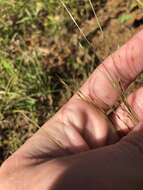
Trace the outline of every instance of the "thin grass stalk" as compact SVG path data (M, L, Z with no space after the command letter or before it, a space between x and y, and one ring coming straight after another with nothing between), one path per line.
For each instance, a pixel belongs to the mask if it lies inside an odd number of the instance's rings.
M97 24L101 32L102 36L103 39L104 37L104 35L103 30L97 15L92 2L91 0L88 0L92 9L93 12L96 20L97 22Z
M127 94L122 86L121 79L114 80L111 74L107 68L106 68L105 64L103 64L105 71L106 71L108 80L110 81L113 87L121 93L120 98L119 98L124 105L128 114L130 118L133 122L135 125L139 120L135 112L129 104L128 105L127 99L125 94ZM63 1L64 0L60 0L60 1L73 21L81 33L84 38L87 42L93 49L95 52L95 49L93 45L91 43L86 37L86 36L78 24L75 20L69 9L68 9L66 5ZM93 101L87 97L80 91L79 90L78 94L80 98L89 103L91 103L103 112L104 111L100 109L99 106L96 105L94 101ZM94 14L98 21L98 24L101 28L99 29L103 32L102 28L99 21L94 8L91 0L89 0L90 4L91 7L94 13ZM112 110L112 114L113 113L117 114L116 113L115 111L117 107L108 109L108 111L111 115L111 111L109 110ZM114 59L111 55L111 57L114 64ZM140 0L136 0L139 1L140 3ZM117 106L119 106L118 103ZM122 109L122 106L121 107Z
M85 34L82 29L81 29L79 25L74 18L70 11L66 5L63 1L64 0L60 0L61 4L62 4L66 11L69 15L72 20L80 32L81 34L88 44L90 46L93 48L93 46L87 38Z
M143 7L143 2L140 0L136 0L137 3L142 7Z
M27 116L25 111L23 110L14 110L13 113L18 113L22 115L25 119L31 123L36 127L38 128L36 129L40 129L40 127L37 123ZM27 113L28 113L28 112L27 111Z

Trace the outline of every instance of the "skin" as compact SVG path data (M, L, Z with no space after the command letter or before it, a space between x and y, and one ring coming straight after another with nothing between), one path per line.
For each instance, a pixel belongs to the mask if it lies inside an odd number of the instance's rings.
M143 118L143 88L139 89L130 95L127 102L132 106L139 119L139 123L136 127L127 116L125 111L118 107L116 113L110 114L110 118L112 122L102 113L101 108L106 112L110 107L114 105L121 92L113 86L107 71L110 71L113 80L116 81L120 78L125 89L136 77L143 69L143 31L137 34L126 44L106 59L93 73L90 77L80 89L85 96L93 100L97 106L91 104L84 101L76 94L48 121L41 128L35 135L28 140L25 144L3 163L0 170L0 189L9 190L44 190L87 189L110 190L115 189L130 190L143 189L143 179L142 175L143 167L143 126L142 122ZM117 131L124 133L124 137L120 138ZM130 131L124 123L127 123L131 130Z

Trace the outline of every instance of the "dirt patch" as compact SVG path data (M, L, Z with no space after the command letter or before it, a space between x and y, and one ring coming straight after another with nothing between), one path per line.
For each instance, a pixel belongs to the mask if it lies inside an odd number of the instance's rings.
M114 1L115 0L112 0L108 1L105 7L98 11L98 17L101 23L104 33L104 38L103 40L100 32L99 29L97 31L97 27L92 29L92 32L88 32L90 33L86 35L90 37L93 43L96 48L96 51L99 59L102 60L114 51L116 50L122 45L129 39L133 36L133 34L143 29L143 13L141 9L132 1L124 1L120 0ZM91 22L95 23L96 21L94 18Z

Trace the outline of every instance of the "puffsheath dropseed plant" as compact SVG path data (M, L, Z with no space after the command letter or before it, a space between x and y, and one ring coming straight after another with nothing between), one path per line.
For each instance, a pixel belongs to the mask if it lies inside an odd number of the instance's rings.
M139 121L137 115L133 109L129 104L127 100L126 93L127 95L127 90L125 90L123 86L120 78L116 79L118 80L113 79L112 75L110 72L103 63L103 66L106 72L107 76L106 76L111 84L115 89L116 90L120 92L120 96L118 99L116 104L105 113L105 111L101 108L95 104L97 103L95 102L88 97L87 97L79 90L77 93L81 99L93 105L107 116L108 116L112 113L114 113L118 119L122 120L116 111L117 107L120 106L123 111L127 113L127 117L131 120L134 125L136 125ZM60 1L62 5L65 9L68 14L80 32L83 37L90 47L92 47L94 53L96 51L92 43L87 39L86 35L80 27L79 24L78 24L70 11L70 10L66 4L63 0L60 0ZM96 20L102 36L103 41L104 39L104 33L101 25L95 10L93 4L91 0L88 0ZM130 131L130 128L127 123L124 122L126 121L122 121L127 127ZM111 56L113 63L116 64L114 59L113 56ZM141 2L137 0L139 4ZM106 104L105 101L104 104Z

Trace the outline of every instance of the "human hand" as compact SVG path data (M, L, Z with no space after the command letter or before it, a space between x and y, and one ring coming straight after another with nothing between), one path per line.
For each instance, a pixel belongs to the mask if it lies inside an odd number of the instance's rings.
M103 112L107 112L116 102L121 93L119 89L115 88L109 78L107 70L111 73L114 82L120 78L125 89L143 69L143 31L142 31L120 49L111 56L108 57L94 72L91 76L81 88L80 90L85 97L89 97L96 105L87 102L82 99L76 94L32 137L15 153L2 165L0 173L0 188L6 190L23 190L28 189L32 190L69 189L130 189L143 189L142 171L143 167L142 161L143 159L143 126L139 125L134 129L134 125L127 115L125 111L120 107L108 117ZM140 121L143 120L142 114L143 112L143 88L141 88L129 96L128 101L137 115ZM120 140L116 131L119 131L129 135ZM132 128L132 132L129 133L129 128Z

